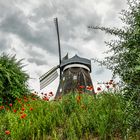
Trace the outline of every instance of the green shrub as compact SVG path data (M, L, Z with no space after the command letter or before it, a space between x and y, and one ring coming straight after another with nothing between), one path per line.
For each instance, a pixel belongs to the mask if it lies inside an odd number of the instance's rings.
M20 95L23 95L29 92L27 85L27 81L29 77L26 73L22 70L23 66L21 62L22 60L17 61L15 57L16 56L11 56L4 54L3 53L0 57L0 98L1 96L0 100L1 104L3 102L4 104L10 102L8 103L12 103L15 99L20 97Z

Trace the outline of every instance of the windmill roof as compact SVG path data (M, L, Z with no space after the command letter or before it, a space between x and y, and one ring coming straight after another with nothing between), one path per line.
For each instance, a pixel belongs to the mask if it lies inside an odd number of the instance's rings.
M76 55L71 58L64 60L62 60L60 67L63 69L66 65L73 64L82 64L87 66L90 70L91 72L91 61L88 59L80 57L77 55Z

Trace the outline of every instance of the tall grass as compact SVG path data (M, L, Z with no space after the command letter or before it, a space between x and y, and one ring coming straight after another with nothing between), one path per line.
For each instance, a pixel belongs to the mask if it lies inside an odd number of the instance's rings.
M71 93L67 95L62 97L62 99L55 100L50 102L41 100L31 96L16 100L14 105L10 109L0 113L0 138L6 140L49 140L47 139L54 140L88 140L96 138L106 140L118 138L116 139L138 139L139 130L132 130L131 126L133 115L134 110L129 101L128 102L124 101L122 95L116 93L116 94L104 92L96 96L93 96L85 94ZM6 129L10 131L10 134L5 134ZM136 119L139 119L138 115Z

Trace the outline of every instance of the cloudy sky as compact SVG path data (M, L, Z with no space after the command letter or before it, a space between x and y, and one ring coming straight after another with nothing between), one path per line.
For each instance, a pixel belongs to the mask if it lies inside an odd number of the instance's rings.
M50 69L58 64L58 49L57 42L56 29L54 23L54 18L58 16L59 24L59 29L60 33L61 43L62 57L68 52L70 57L76 54L82 57L89 58L97 58L103 60L104 56L105 56L104 52L108 49L104 42L105 41L112 39L112 37L107 35L102 32L93 30L86 28L90 25L96 26L119 27L123 26L119 18L121 10L126 8L126 0L74 0L76 1L68 0L4 0L0 0L0 53L4 52L11 54L16 54L18 59L25 58L24 63L29 64L24 68L32 79L29 80L30 88L37 90L39 93L39 77ZM102 67L99 67L97 63L92 62L92 71L91 75L93 83L105 81L110 80L111 76L111 72ZM55 92L57 88L58 84L58 78L55 82L43 90L43 92L47 92L51 90Z

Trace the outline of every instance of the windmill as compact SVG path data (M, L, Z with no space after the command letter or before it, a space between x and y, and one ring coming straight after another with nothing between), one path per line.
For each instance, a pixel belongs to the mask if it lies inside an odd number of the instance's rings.
M54 81L58 76L57 69L61 70L60 71L60 76L59 85L57 90L56 97L60 96L63 94L67 94L68 92L78 90L79 88L83 91L88 93L93 94L94 92L92 81L90 76L91 70L91 60L84 58L80 57L77 55L76 55L71 58L68 57L68 53L67 52L66 56L61 59L61 55L60 40L59 35L58 20L56 17L54 20L56 28L58 40L59 61L59 65L58 65L54 67L50 70L44 74L39 78L40 80L40 89L42 89L44 88Z

